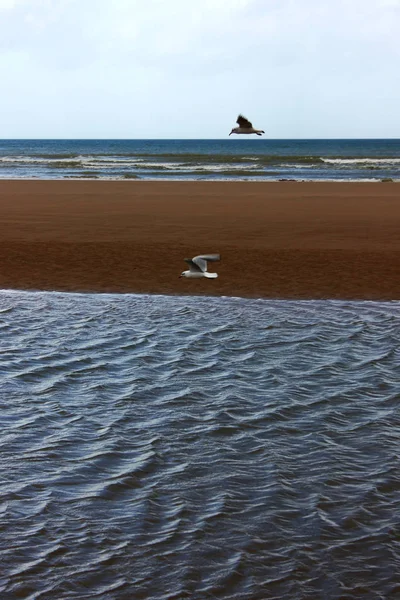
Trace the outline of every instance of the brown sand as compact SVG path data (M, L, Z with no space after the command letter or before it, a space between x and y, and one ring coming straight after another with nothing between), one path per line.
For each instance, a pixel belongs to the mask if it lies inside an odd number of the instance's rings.
M18 181L0 181L0 288L82 291L226 295L256 297L303 298L400 299L400 185L395 183L187 182ZM214 267L220 277L215 280L195 280L179 279L180 272L186 268L183 257L219 251L223 260Z

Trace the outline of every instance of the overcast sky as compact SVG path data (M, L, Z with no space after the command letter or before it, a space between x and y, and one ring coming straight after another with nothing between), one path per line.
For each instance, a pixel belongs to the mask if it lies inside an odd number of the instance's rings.
M234 124L240 111L270 138L400 137L400 0L0 0L0 138L225 138Z

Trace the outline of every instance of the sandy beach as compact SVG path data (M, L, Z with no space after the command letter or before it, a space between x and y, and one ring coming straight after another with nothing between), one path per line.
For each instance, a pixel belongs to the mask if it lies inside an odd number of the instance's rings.
M199 182L36 181L4 181L0 182L0 242L1 254L0 287L4 289L29 289L94 292L124 292L284 298L400 299L400 186L394 183ZM210 252L220 252L223 260L215 266L219 276L217 280L188 280L178 278L186 266L182 258Z

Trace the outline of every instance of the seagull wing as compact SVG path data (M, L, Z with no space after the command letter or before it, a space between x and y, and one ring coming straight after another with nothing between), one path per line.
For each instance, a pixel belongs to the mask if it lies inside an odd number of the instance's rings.
M239 127L248 128L252 128L252 123L248 120L242 115L240 114L237 119L237 121L236 121L239 126Z
M207 255L200 255L193 258L192 261L194 264L198 266L200 271L205 272L207 271L207 261L214 262L219 261L220 259L220 255L218 254L209 254Z
M205 269L201 269L200 266L195 263L193 259L186 258L184 259L188 264L191 272L203 272L204 270Z

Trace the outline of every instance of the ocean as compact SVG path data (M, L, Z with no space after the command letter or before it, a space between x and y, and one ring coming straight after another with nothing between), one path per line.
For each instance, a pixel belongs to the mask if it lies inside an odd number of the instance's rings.
M381 140L287 140L253 139L232 137L224 140L0 140L0 178L29 178L52 179L85 178L93 179L196 180L287 180L312 181L316 180L351 181L365 181L400 180L400 140L393 139Z
M392 599L399 598L400 530L400 439L399 435L400 307L399 302L283 301L224 298L4 292L0 292L0 482L0 599L59 600L70 599L145 600Z

